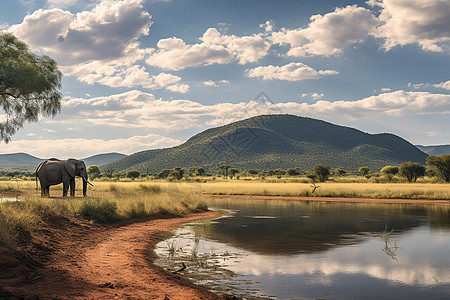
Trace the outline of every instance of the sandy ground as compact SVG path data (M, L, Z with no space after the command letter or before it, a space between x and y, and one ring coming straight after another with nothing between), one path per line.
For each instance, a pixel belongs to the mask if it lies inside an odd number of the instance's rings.
M439 200L417 199L387 199L365 198L350 198L328 197L308 197L286 196L276 196L254 195L217 195L207 194L206 197L215 198L234 198L254 200L285 200L306 201L329 202L356 203L376 203L399 204L419 204L442 205L450 205L450 200Z
M159 219L143 221L131 224L95 225L79 220L53 220L54 226L47 228L42 241L31 241L29 254L27 257L17 258L5 249L0 248L0 298L13 299L21 297L39 299L197 299L219 299L221 298L200 287L194 285L183 278L182 272L175 275L159 268L152 264L153 248L159 242L170 232L184 223L215 217L215 212L205 212L188 215L182 218Z

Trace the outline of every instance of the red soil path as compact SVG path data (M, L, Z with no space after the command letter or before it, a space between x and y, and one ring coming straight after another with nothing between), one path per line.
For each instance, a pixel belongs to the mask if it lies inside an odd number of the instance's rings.
M32 248L37 250L26 257L16 259L8 250L0 248L0 297L10 298L63 299L220 299L220 297L192 284L183 278L182 274L175 275L163 270L152 264L152 249L169 232L185 223L215 217L217 213L211 212L189 214L182 218L158 219L129 224L115 225L95 225L79 220L53 220L42 241L32 241ZM42 265L33 267L31 263L21 263L28 261L41 261Z

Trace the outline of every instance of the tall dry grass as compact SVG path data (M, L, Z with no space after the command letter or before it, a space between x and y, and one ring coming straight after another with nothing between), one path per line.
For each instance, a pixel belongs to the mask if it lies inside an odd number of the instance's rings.
M207 210L207 205L200 195L195 193L184 193L179 190L162 189L159 185L132 182L122 183L96 183L94 188L89 191L90 196L86 198L82 197L58 197L61 191L58 186L50 188L53 198L40 198L40 191L36 191L34 183L22 181L19 185L20 192L19 201L0 203L0 245L12 248L16 246L19 236L23 234L36 234L49 216L62 216L77 215L88 219L93 222L108 223L120 220L147 217L169 217L180 216L187 213ZM18 183L11 182L4 184L3 192L19 192L10 186Z

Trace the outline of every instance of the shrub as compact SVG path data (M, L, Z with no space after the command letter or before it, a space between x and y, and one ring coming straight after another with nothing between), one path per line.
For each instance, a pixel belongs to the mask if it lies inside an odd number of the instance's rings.
M330 167L326 165L324 165L316 164L313 169L314 173L317 177L317 179L321 182L325 182L330 174Z
M81 203L78 213L84 217L92 221L99 223L109 223L118 220L117 208L117 204L118 203L106 200L102 200L96 199L98 200L86 200Z
M399 170L399 174L404 177L410 182L416 182L416 181L419 177L423 177L425 174L425 167L419 163L413 162L405 162L400 165Z

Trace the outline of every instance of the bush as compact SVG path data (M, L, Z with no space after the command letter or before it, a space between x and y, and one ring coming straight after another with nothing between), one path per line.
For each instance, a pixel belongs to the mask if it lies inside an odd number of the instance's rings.
M139 178L140 174L137 170L130 170L132 171L128 171L126 175L127 178L135 179Z
M117 208L117 204L118 203L106 200L102 200L96 199L98 200L86 200L81 203L78 213L84 217L92 221L99 223L108 223L116 221L118 219Z
M399 175L400 175L406 178L410 182L416 182L416 181L419 177L423 177L425 174L425 167L419 163L413 162L405 162L400 165L399 170Z
M316 164L313 169L314 173L317 177L317 179L321 182L325 182L330 174L330 167L326 165L324 165Z

